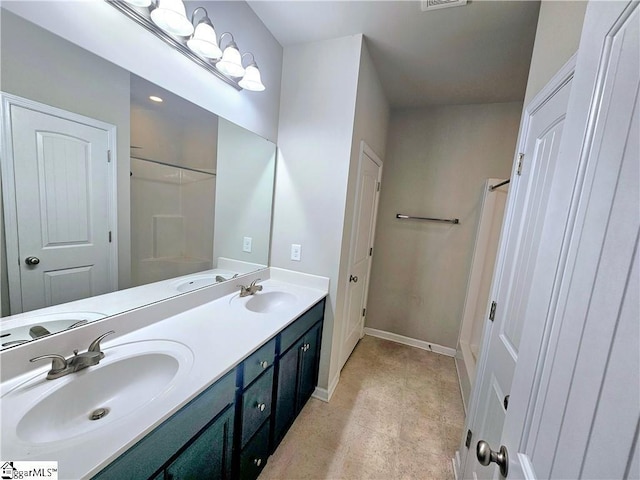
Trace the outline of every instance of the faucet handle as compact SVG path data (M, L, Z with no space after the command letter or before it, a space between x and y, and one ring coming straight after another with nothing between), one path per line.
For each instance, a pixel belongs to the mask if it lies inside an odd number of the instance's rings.
M104 353L101 351L100 346L100 342L106 337L110 335L115 333L115 331L111 330L101 335L94 340L92 341L87 350L89 352L96 352L100 353L100 359L104 358Z
M30 362L34 362L45 359L51 359L52 361L51 369L49 373L58 373L62 371L68 367L66 359L62 355L54 354L47 354L41 356L35 357L30 359Z
M260 280L262 279L258 278L254 280L250 283L250 287L254 287L258 281L262 281Z

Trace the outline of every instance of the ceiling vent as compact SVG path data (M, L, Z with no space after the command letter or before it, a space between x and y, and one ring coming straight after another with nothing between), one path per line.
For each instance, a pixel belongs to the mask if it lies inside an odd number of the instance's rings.
M421 0L421 11L429 11L439 9L452 7L463 6L467 4L467 0Z

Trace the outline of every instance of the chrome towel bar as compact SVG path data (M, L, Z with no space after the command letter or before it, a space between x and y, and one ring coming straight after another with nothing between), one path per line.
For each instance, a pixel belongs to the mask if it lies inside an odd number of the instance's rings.
M456 218L452 219L444 219L424 217L419 217L402 214L396 214L396 218L399 219L410 219L427 221L442 222L446 223L459 224L459 219Z
M495 190L497 188L510 183L510 179L508 179L506 180L494 185L490 185L488 189L491 191Z

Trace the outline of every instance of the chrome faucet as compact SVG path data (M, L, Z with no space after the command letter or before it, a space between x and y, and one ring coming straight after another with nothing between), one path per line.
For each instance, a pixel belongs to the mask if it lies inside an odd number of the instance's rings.
M257 282L261 280L262 279L257 279L253 281L252 281L249 286L247 286L239 285L240 289L240 297L244 297L248 296L253 295L257 292L262 291L263 287L262 285L257 285Z
M52 359L51 369L47 374L47 379L51 380L59 378L97 364L104 358L105 354L101 351L100 342L107 336L115 333L114 331L110 331L101 335L91 342L86 352L78 354L78 350L74 350L74 355L66 359L64 356L56 354L47 354L30 359L30 362L33 362L45 359Z
M215 276L216 283L220 283L228 280L233 279L239 276L237 273L228 279L220 275L216 275L216 278Z

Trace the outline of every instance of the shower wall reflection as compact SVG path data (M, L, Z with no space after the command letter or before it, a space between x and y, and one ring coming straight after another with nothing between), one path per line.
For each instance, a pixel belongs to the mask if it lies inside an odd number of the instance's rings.
M165 101L157 104L141 93L131 98L131 201L132 283L136 286L210 269L214 266L213 251L218 117L185 102L176 104L176 99L168 98L165 91ZM132 90L154 93L152 86L141 83Z

